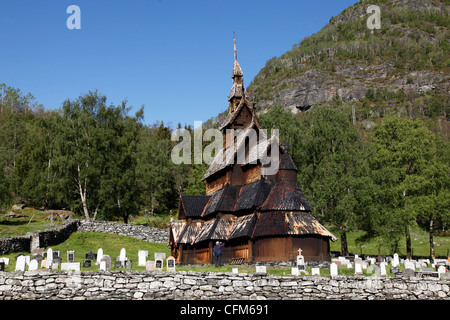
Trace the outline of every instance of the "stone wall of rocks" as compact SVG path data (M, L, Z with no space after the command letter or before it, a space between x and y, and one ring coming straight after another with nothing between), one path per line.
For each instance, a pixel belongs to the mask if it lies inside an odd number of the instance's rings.
M150 242L161 243L168 243L168 229L162 229L150 227L139 225L134 225L104 221L96 221L98 220L91 221L81 220L77 230L80 232L96 232L109 233L123 235L133 237L142 240Z
M72 233L77 231L80 221L70 219L72 220L68 220L52 229L34 232L39 235L39 244L35 244L39 246L39 247L44 248L50 246L56 245L63 242L69 238Z
M30 251L31 235L32 234L28 234L24 236L6 237L4 237L0 238L0 255L9 253L14 252Z
M340 276L331 278L314 276L301 277L287 276L278 276L256 273L250 274L218 273L210 272L206 273L186 271L176 272L115 271L107 272L67 272L27 271L11 273L0 272L0 300L31 299L75 299L98 300L114 299L139 300L171 299L184 300L262 300L266 299L279 300L305 299L310 300L338 299L343 300L413 300L417 299L446 300L450 298L450 281L437 279L399 278L348 277Z

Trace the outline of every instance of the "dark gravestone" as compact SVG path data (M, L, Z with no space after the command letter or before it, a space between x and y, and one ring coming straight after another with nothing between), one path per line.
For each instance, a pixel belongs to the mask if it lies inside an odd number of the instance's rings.
M5 271L5 262L0 262L0 271Z
M415 271L411 269L408 268L403 270L402 271L401 273L403 277L414 277L415 275Z
M95 253L93 251L89 251L86 255L86 260L96 260L96 258L97 258Z
M114 263L114 267L117 268L121 268L122 267L121 262L120 260L116 260Z
M130 269L132 269L132 261L130 260L126 260L125 263L125 268Z
M84 260L83 263L83 267L87 267L87 268L91 267L91 260Z
M396 274L400 272L399 268L397 267L394 267L390 268L390 273L392 274Z

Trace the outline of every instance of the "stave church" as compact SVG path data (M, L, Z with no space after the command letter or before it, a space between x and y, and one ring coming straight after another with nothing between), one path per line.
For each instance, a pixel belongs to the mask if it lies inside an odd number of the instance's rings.
M213 247L218 240L224 243L222 262L231 264L261 262L294 261L300 248L305 261L330 261L330 240L335 241L336 237L332 234L311 215L312 207L305 198L297 183L297 168L287 151L287 144L282 145L275 136L258 139L256 144L250 145L245 133L252 129L259 138L264 134L254 109L248 103L243 81L243 72L237 60L236 43L234 39L234 63L232 71L232 87L228 97L229 113L219 128L223 135L223 147L209 167L202 178L206 183L206 195L181 195L179 201L178 220L171 219L169 233L169 247L178 264L213 264ZM264 170L267 165L260 158L259 150L264 150L277 165L278 171ZM234 148L226 161L218 158L230 149ZM238 156L236 150L243 150L244 157L243 161L236 161Z

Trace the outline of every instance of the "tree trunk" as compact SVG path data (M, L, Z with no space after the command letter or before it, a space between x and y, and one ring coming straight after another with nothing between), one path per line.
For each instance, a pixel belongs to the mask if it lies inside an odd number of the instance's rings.
M430 256L433 261L435 258L434 241L433 241L434 223L433 219L430 219L429 234L430 252Z
M411 240L409 228L407 225L405 229L406 237L406 243L407 259L411 260L412 259L412 255Z
M82 202L83 210L85 217L85 218L88 222L90 219L88 210L87 206L86 191L86 177L85 180L85 186L84 191L81 184L80 175L80 169L79 165L77 166L78 172L78 186L80 197Z
M346 256L348 256L348 245L347 240L346 231L341 231L340 235L341 239L341 255Z

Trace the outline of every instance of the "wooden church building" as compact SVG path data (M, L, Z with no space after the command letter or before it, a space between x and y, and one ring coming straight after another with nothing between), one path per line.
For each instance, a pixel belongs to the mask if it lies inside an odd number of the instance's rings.
M297 168L284 146L279 144L276 136L259 139L264 134L254 110L248 103L243 82L243 73L237 59L236 44L234 41L234 63L232 73L233 84L228 98L229 104L229 113L220 127L223 134L223 147L202 178L206 183L206 195L181 195L179 202L178 220L172 220L169 232L169 247L178 264L213 264L213 248L217 240L224 243L222 263L287 261L295 260L300 247L306 261L330 261L329 241L337 239L310 214L312 208L305 198L296 182ZM278 170L268 175L264 169L266 165L260 160L258 150L265 150L270 157L274 147L279 148L279 157L271 160L278 161ZM224 160L221 156L232 147L236 150L244 150L244 161L237 161L237 152L232 151L232 156ZM250 145L245 133L251 129L258 134L257 144Z

